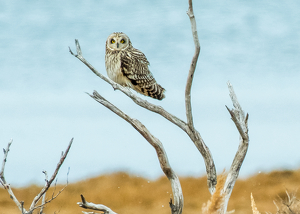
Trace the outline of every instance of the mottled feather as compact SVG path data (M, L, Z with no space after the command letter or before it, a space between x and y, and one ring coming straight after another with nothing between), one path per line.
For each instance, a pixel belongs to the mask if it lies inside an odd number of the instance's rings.
M164 93L165 89L158 84L157 83L149 69L149 63L145 55L139 50L134 48L131 43L129 39L125 34L121 33L114 33L108 37L106 44L106 69L109 77L114 81L122 85L130 87L136 91L147 96L149 96L156 99L161 100L165 97ZM121 41L121 38L125 40L124 44L118 44L118 41ZM112 40L116 41L118 47L116 47L115 43L112 43Z

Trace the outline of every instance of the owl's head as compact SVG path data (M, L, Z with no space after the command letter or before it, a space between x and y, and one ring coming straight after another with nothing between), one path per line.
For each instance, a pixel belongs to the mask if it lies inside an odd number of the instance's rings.
M118 51L127 49L131 44L129 37L125 34L121 32L114 32L116 33L112 33L108 38L106 42L106 48L107 48L113 51L117 50Z

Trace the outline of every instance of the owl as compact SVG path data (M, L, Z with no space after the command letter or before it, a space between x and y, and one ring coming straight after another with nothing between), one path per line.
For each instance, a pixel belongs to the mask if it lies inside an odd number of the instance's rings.
M106 51L105 60L106 70L109 78L120 85L129 87L142 94L151 97L155 99L162 100L165 96L165 89L157 83L149 69L149 63L145 55L139 50L133 47L131 42L128 36L120 31L116 33L112 33L108 38L106 42Z

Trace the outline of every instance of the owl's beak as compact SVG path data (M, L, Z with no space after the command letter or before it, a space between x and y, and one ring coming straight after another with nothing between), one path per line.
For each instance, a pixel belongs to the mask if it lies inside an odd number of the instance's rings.
M119 48L119 43L117 43L117 48Z

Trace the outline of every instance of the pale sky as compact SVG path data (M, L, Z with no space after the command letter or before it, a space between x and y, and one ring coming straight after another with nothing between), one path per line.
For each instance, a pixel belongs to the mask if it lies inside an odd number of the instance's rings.
M141 135L126 122L88 96L85 92L92 93L94 89L130 116L139 119L164 144L171 165L179 176L201 176L205 174L205 167L202 157L188 137L183 131L160 116L139 107L123 94L117 91L93 74L86 66L68 52L69 45L75 51L74 39L79 40L84 56L99 72L106 75L104 59L106 38L113 32L124 32L130 37L134 47L144 52L150 63L150 69L158 82L167 90L165 100L159 101L143 97L152 103L160 105L185 121L184 91L187 75L194 50L189 18L186 14L189 1L142 1L136 0L88 1L24 1L0 1L0 122L0 147L5 148L12 137L13 143L8 157L5 174L8 182L16 186L32 183L42 183L44 179L42 171L47 170L49 174L53 172L59 159L61 151L65 150L71 138L74 137L73 146L58 176L58 181L64 184L70 166L69 181L73 182L104 173L122 170L149 178L156 178L162 175L155 151ZM231 82L245 112L249 113L249 127L250 143L248 152L240 172L242 177L278 169L298 169L300 162L298 133L300 129L300 84L300 30L299 1L237 1L225 2L220 0L208 1L194 1L194 11L196 18L201 50L192 89L192 101L195 126L212 152L218 172L229 168L238 146L238 133L224 105L232 106L228 93L226 82Z

